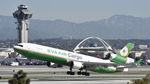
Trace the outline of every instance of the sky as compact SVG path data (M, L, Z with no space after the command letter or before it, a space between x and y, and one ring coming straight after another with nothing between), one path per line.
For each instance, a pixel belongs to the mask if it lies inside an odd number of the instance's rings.
M62 20L74 22L79 23L89 21L95 21L103 19L108 18L114 15L129 15L137 17L150 17L150 0L0 0L0 15L11 16L12 16L12 13L17 10L17 6L21 4L23 4L28 5L28 9L33 13L33 19L52 20Z

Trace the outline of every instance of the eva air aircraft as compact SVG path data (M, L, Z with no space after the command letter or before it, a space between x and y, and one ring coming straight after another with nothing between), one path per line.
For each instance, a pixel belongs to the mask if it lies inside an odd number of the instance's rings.
M128 57L128 56L130 52L134 46L134 44L132 43L128 43L121 51L116 54L110 54L109 58L107 59L101 59L99 58L86 55L74 53L72 52L63 50L50 47L48 47L36 44L30 43L20 43L16 46L14 46L14 50L20 54L21 54L26 57L33 59L44 60L42 61L52 62L57 64L66 65L70 67L70 70L66 72L68 73L66 74L73 75L76 73L72 71L73 68L76 68L80 70L77 73L79 75L84 75L88 76L90 74L87 70L96 72L100 73L104 73L121 72L126 71L128 70L126 65L134 64L134 59Z

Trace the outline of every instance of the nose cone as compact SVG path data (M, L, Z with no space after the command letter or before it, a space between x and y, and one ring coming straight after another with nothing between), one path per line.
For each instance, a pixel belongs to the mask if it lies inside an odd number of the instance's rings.
M13 48L14 49L15 49L19 47L15 45Z
M17 44L19 45L15 45L13 49L14 49L14 51L18 52L18 51L23 49L23 45Z
M14 51L18 52L19 46L15 46L13 47Z

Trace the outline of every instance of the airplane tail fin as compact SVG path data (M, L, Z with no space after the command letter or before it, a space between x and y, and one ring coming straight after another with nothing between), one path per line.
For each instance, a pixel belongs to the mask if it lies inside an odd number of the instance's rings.
M134 44L132 43L128 43L124 48L120 50L121 51L116 54L112 54L111 56L111 60L109 61L122 64L123 62L123 64L127 62L127 58L129 55L131 51L134 46Z
M134 44L132 43L128 43L125 47L120 50L121 51L117 53L117 56L121 56L125 58L127 58L129 55L131 51L134 47Z

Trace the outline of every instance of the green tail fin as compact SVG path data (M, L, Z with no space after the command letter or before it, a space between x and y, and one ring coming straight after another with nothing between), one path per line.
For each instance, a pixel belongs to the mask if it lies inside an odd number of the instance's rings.
M133 47L134 49L134 44L132 43L128 43L121 51L116 54L119 56L123 56L121 57L127 58L130 53L132 49Z

